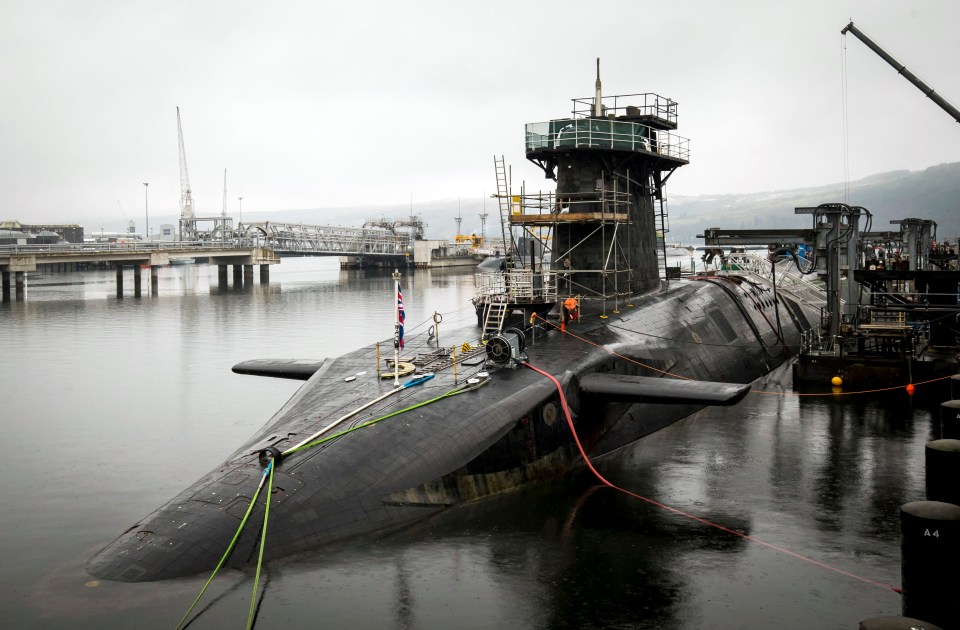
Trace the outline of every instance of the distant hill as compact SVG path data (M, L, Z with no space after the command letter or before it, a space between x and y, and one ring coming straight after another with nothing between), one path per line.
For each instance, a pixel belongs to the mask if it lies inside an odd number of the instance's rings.
M668 240L697 245L702 243L694 237L708 227L731 228L764 228L805 227L809 225L809 216L794 214L794 208L844 201L844 184L837 183L813 188L734 195L684 197L668 195L670 231ZM955 240L960 233L960 162L938 165L919 171L894 171L875 175L850 183L849 204L865 207L873 214L873 231L896 229L888 223L894 219L913 218L930 219L937 222L937 238Z
M807 227L811 218L794 214L794 207L844 201L844 184L836 183L818 187L792 190L710 196L685 196L672 194L668 186L670 232L667 236L668 241L696 245L703 244L696 236L708 227L745 228ZM850 204L865 207L874 214L873 231L890 230L890 219L914 218L931 219L938 223L938 237L953 240L960 236L960 162L934 166L918 171L895 171L875 175L850 183ZM427 238L451 239L457 228L455 220L459 211L462 217L461 234L481 234L480 213L487 209L486 234L493 238L500 235L499 210L496 199L466 198L462 199L445 199L414 203L412 210L427 222ZM244 221L271 221L360 227L366 219L407 217L412 212L409 205L367 206L283 210L267 212L244 212ZM177 222L177 217L156 217L156 224ZM103 225L102 220L87 224Z

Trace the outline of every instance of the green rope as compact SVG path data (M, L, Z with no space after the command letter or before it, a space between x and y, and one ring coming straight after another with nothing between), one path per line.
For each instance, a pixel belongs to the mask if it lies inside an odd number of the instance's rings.
M386 415L350 428L340 432L303 445L297 448L283 453L284 457L292 454L327 442L390 418L416 409L449 397L477 389L488 381L483 381L479 384L471 387L464 387L452 390L436 397L399 410Z
M176 626L176 630L180 630L183 626L184 622L192 612L212 581L215 576L231 553L250 515L269 472L272 479L272 474L273 462L271 461L263 472L260 483L234 536L220 560L191 606Z
M261 535L261 541L255 578L251 600L247 624L247 630L251 630L253 626L255 608L258 585L262 564L267 531L272 489L273 485L273 477L274 471L273 460L271 460L268 467L270 471L264 518Z
M273 483L274 462L272 459L263 472L259 485L235 534L222 557L195 600L178 624L175 630L180 630L187 619L230 554L248 520L261 490L269 475L269 483L257 568L246 629L251 630L253 625L256 597L264 550L269 515L270 499ZM484 380L478 384L469 386L465 385L428 400L418 403L321 439L283 453L284 456L319 445L390 418L416 409L449 397L476 390L490 381Z

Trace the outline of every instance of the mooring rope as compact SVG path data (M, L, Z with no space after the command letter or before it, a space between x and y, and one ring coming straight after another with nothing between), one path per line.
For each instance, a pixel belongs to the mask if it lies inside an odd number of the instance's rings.
M273 486L274 460L271 459L268 468L270 472L269 477L268 490L265 505L264 521L262 527L260 546L255 577L251 598L247 624L247 630L251 630L253 625L258 586L263 559L264 549L266 540L272 490Z
M265 483L269 481L256 571L246 629L252 629L255 618L258 585L262 567L270 508L270 497L273 486L273 477L276 461L271 458L264 470L254 495L229 545L195 600L176 626L176 630L180 630L233 550L248 521L258 497ZM404 408L315 441L303 443L283 453L283 457L333 440L353 432L376 424L382 421L450 397L478 389L489 382L488 378L476 383L466 383L438 396ZM433 377L432 373L428 378L421 378L410 381L407 385L419 384ZM400 387L390 393L404 389ZM368 404L357 411L367 408ZM385 398L381 397L372 402Z
M272 460L264 470L259 483L252 499L241 521L237 530L223 555L191 606L177 624L176 629L180 630L186 620L199 602L215 576L222 567L232 551L247 522L262 488L267 479L269 473L272 480L273 461Z

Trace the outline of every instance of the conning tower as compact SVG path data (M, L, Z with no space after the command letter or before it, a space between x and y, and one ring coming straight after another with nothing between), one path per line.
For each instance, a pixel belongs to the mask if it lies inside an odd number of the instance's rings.
M659 284L657 257L658 230L663 238L663 186L675 169L689 162L689 141L673 133L677 127L677 103L654 93L602 96L598 59L594 98L573 99L572 117L526 125L526 157L557 182L556 191L548 200L541 194L535 201L524 195L523 211L511 213L510 224L528 229L552 229L552 267L558 274L559 291L580 295L588 302L596 300L603 302L647 290Z

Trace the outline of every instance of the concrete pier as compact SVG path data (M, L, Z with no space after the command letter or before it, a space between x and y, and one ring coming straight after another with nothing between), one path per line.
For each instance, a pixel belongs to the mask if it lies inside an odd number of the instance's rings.
M269 283L269 272L270 266L265 264L259 265L260 279L260 284L264 285Z
M228 265L224 264L220 264L218 267L218 285L221 290L225 290L228 286Z
M114 268L116 272L116 293L118 300L124 296L123 278L125 266L134 266L134 296L141 297L144 291L142 273L143 268L150 268L150 294L156 296L159 292L159 267L169 265L172 257L183 257L186 252L194 253L192 249L185 249L182 245L167 247L160 243L142 244L106 244L101 248L91 248L86 246L47 248L0 248L0 273L2 277L2 298L4 302L10 301L12 292L17 301L24 301L26 291L26 273L36 271L39 264L42 269L59 271ZM271 248L258 246L226 246L221 249L206 244L197 247L197 252L211 264L219 267L220 288L227 287L227 265L234 265L234 282L237 287L253 283L253 265L261 265L261 282L268 282L269 272L264 270L271 264L280 264L279 254Z

